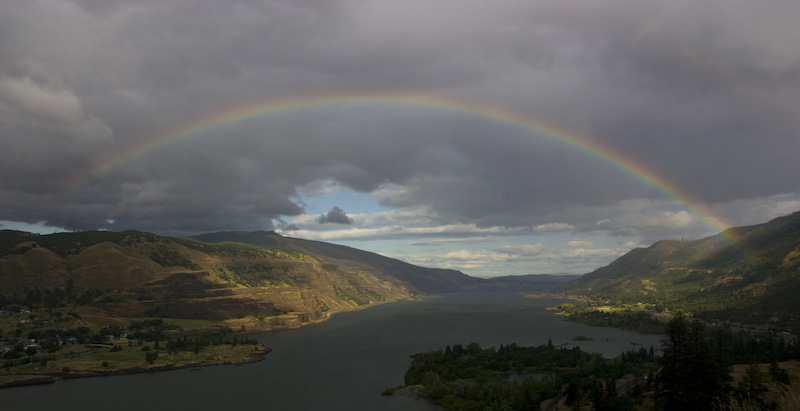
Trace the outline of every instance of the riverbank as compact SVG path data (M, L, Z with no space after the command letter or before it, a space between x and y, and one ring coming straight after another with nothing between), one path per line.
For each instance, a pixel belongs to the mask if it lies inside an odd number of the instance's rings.
M107 348L99 348L49 360L38 360L34 357L27 363L5 368L0 374L0 389L30 385L49 384L62 379L82 378L121 375L166 371L190 368L198 368L219 365L239 365L261 361L272 350L260 344L224 344L220 345L204 347L196 352L190 351L166 352L153 349L151 345L128 347L119 344L117 349Z
M235 330L239 333L261 332L301 328L326 322L333 317L334 312L328 311L320 318L313 319L303 313L290 313L269 317L246 316L241 318L213 321L209 320L161 319L138 319L112 316L96 310L84 310L79 314L58 317L58 321L51 321L49 313L39 312L3 317L5 328L18 327L20 334L39 335L56 333L56 327L61 330L82 329L84 334L107 332L113 328L115 334L134 333L130 326L143 327L160 335L161 344L126 338L111 339L103 343L64 345L54 352L46 352L37 345L31 356L17 347L15 356L5 355L0 362L0 388L6 388L30 385L51 384L62 379L120 375L153 372L218 365L239 365L262 360L270 349L253 341L237 344L239 338L221 337L209 344L209 338L225 330ZM380 302L337 312L356 311L388 303ZM105 335L91 339L105 341ZM48 319L46 327L39 318ZM30 318L37 318L35 325ZM418 295L414 300L424 298Z
M331 310L323 312L321 317L317 318L310 317L307 313L301 312L296 313L292 312L284 314L266 317L254 316L245 316L240 318L221 320L218 325L234 330L245 330L248 332L265 332L301 328L326 322L338 314L368 309L385 304L412 301L419 301L437 297L436 295L424 294L412 296L408 298L395 300L374 302L364 305L351 306L346 309L343 307L336 311Z
M211 411L219 408L221 394L227 408L258 409L266 404L274 411L309 410L437 411L441 410L426 401L403 396L381 396L383 389L403 384L403 376L409 365L409 353L423 352L458 343L478 342L484 347L497 347L514 342L525 346L545 344L551 338L555 346L569 342L573 347L575 335L584 335L594 340L581 342L581 350L602 352L610 358L631 347L631 341L646 347L659 342L659 336L643 336L609 328L591 327L565 321L543 308L560 304L561 300L543 299L526 299L516 292L476 292L445 294L420 301L377 305L367 310L335 313L333 320L290 331L255 333L249 326L244 333L274 350L263 361L239 367L206 367L199 371L146 373L117 377L61 381L43 386L0 390L0 403L9 408L41 409L62 407L66 404L84 404L89 398L93 404L112 404L121 411L173 408ZM193 327L181 324L185 331Z

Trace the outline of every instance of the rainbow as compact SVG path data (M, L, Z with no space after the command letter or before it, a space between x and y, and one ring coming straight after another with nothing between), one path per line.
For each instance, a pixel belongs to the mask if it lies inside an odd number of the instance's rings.
M355 94L351 93L329 94L296 96L252 102L197 117L165 131L145 138L137 139L138 143L122 151L122 155L108 159L79 174L75 175L62 186L62 193L73 193L81 190L97 180L126 164L161 148L193 137L199 134L217 129L229 124L257 117L270 116L302 109L350 104L365 105L378 105L423 108L455 113L475 117L513 126L541 137L561 143L587 154L613 166L682 205L684 209L697 217L711 230L721 234L731 245L739 242L734 230L727 230L729 226L714 216L702 202L692 200L690 195L681 191L677 186L631 158L622 155L596 142L544 121L508 109L467 100L421 94L371 93Z

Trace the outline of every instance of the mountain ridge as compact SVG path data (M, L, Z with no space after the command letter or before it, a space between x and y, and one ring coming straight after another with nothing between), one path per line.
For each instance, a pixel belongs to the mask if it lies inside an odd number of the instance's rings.
M147 316L205 319L245 325L252 329L264 329L294 327L328 318L331 313L358 309L386 302L413 299L436 293L474 289L482 281L453 270L424 268L352 248L285 237L269 232L237 233L213 233L196 238L174 238L136 231L113 232L99 231L42 235L2 229L0 236L0 306L12 304L46 308L77 307L99 311L109 316L143 317Z
M646 248L634 249L609 264L575 280L568 286L568 295L627 304L640 304L662 311L666 309L681 309L711 320L726 320L775 325L781 327L796 327L800 325L800 308L794 299L800 292L800 211L767 222L745 227L733 227L719 234L701 239L688 241L662 240ZM736 238L734 243L727 242L726 238Z
M271 231L240 232L232 231L201 234L192 238L207 242L233 241L272 247L280 247L319 256L330 260L334 260L356 269L363 269L367 266L377 268L382 271L391 272L391 276L406 282L423 291L431 293L453 291L453 285L458 284L457 289L461 290L475 287L480 284L480 280L467 276L456 270L420 267L375 253L341 245L289 237L284 237ZM438 275L428 275L434 273Z

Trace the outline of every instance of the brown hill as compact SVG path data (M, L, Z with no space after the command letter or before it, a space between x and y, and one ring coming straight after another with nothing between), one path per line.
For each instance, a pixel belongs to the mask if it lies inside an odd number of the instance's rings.
M41 235L5 230L0 232L0 305L16 304L34 307L88 307L113 316L134 317L153 316L221 320L238 319L253 328L292 327L327 318L330 313L356 309L384 302L416 298L424 294L461 290L475 287L480 281L456 271L422 268L375 254L336 245L288 238L269 232L243 233L218 233L192 238L168 238L141 232L88 232Z

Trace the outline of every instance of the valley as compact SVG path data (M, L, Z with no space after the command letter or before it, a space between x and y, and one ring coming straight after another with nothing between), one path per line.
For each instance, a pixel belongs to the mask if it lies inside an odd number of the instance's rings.
M569 321L659 335L677 312L694 319L730 341L728 356L737 364L747 363L748 348L736 348L745 341L769 342L759 352L781 352L780 363L792 370L798 320L795 299L800 257L800 212L756 226L731 229L739 242L731 243L720 235L694 241L660 241L645 249L634 249L607 266L582 276L529 276L477 279L456 271L420 267L364 251L331 244L284 237L271 232L219 232L188 238L169 238L141 232L88 232L41 235L8 230L0 232L0 338L5 372L0 378L0 387L47 383L60 379L136 373L262 361L272 349L250 337L253 333L297 328L323 322L335 315L394 302L419 300L452 293L528 293L529 298L558 297L567 299L550 308ZM595 338L582 335L574 338L575 344L591 343Z

